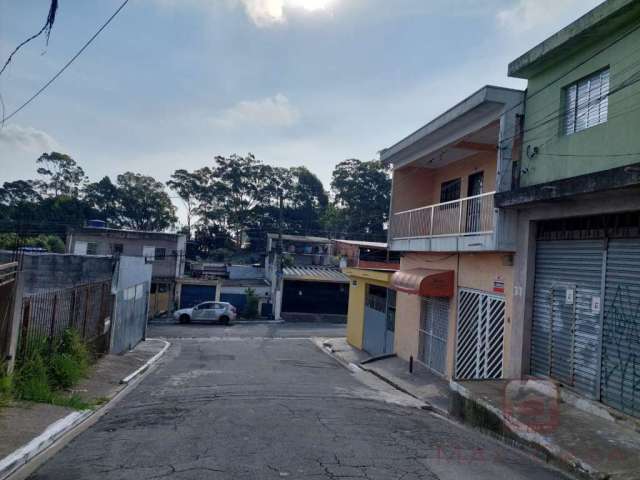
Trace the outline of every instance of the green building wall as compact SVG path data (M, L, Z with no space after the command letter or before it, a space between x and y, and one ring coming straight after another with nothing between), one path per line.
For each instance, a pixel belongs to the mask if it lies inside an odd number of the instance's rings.
M631 23L595 43L586 43L578 52L559 61L529 79L528 84L520 185L524 187L610 169L640 162L640 47L640 28L607 48L624 33L640 25L640 18L636 17ZM610 90L614 91L629 82L636 82L609 96L608 122L566 136L562 130L564 109L563 98L565 87L608 66L610 70ZM531 157L527 152L527 146L531 154L534 147L538 147L539 153Z

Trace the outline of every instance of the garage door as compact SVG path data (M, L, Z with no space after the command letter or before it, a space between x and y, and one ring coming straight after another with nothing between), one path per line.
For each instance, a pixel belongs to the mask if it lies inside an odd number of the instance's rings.
M606 262L607 263L603 326L601 395L603 402L631 415L640 416L640 239L613 239L609 241Z
M206 301L215 301L216 293L216 286L198 285L182 285L180 300L180 308L190 308Z
M348 308L348 284L337 283L319 282L293 281L287 280L284 282L282 311L286 313L298 313L329 314L346 315Z
M536 256L533 315L532 322L531 367L532 374L554 378L592 398L598 398L599 368L599 340L601 333L600 320L604 241L538 241Z

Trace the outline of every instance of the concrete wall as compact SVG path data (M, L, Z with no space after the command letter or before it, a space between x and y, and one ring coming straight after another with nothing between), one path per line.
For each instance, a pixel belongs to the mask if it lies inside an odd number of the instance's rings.
M598 54L598 52L619 37L622 31L615 31L606 39L590 44L586 43L579 53L563 57L561 61L549 66L541 73L529 79L526 105L523 168L521 175L521 186L528 186L609 169L637 162L637 156L611 156L617 153L640 152L640 138L637 127L640 123L640 83L633 84L609 96L608 122L568 136L562 132L564 88L569 85L605 67L610 66L610 91L614 90L635 74L640 57L640 30L637 30ZM540 148L540 153L530 159L526 154L527 146ZM634 21L636 25L640 20L636 17Z
M231 280L240 279L260 279L265 277L265 269L261 268L257 268L250 265L233 265L228 267L229 277Z
M466 197L468 192L468 177L473 174L482 171L484 172L484 181L483 192L489 192L494 191L496 186L497 162L497 154L490 152L482 152L472 156L437 169L433 169L413 167L405 167L393 171L393 211L397 212L440 203L441 184L461 177L461 198Z
M511 333L511 313L513 306L513 267L507 264L511 261L511 255L498 253L430 254L411 253L404 256L401 261L401 270L419 268L454 271L456 287L456 294L450 299L449 318L449 332L447 348L446 377L451 378L454 371L457 317L457 288L468 288L496 295L493 289L495 280L504 281L506 310L504 341L504 352L510 351ZM395 347L397 355L406 360L411 356L418 357L419 347L418 330L420 326L422 306L422 297L399 292L397 297ZM505 352L505 363L508 358Z
M183 235L163 234L148 232L140 232L121 230L97 229L83 229L70 233L67 238L67 251L73 254L77 241L97 243L97 255L113 255L115 251L115 245L121 244L123 249L121 254L127 256L142 256L144 247L164 248L167 256L163 259L157 259L153 261L153 277L174 278L181 275L184 271L185 239Z
M369 285L375 285L388 288L391 275L390 273L360 271L353 269L346 269L345 272L351 280L350 284L347 323L347 342L358 349L363 349L364 323L364 314L367 289Z
M26 295L41 291L68 288L82 284L98 282L108 280L112 280L115 262L111 257L104 257L46 253L42 254L26 253L22 256L20 277L23 283L24 293ZM12 252L0 252L0 264L11 258Z

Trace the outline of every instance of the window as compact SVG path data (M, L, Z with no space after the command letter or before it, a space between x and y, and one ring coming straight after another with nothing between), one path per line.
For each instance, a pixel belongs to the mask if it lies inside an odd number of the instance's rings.
M86 250L87 255L97 255L98 249L98 244L95 242L88 242L87 245L87 252Z
M166 258L166 249L164 248L155 248L155 259L161 260L165 258Z
M74 254L79 255L86 255L87 253L88 247L88 243L84 241L76 241L75 245L74 246Z
M441 190L440 203L447 202L460 199L461 189L461 179L459 178L449 181L445 182L441 184Z
M143 258L144 256L147 261L154 261L155 259L155 251L156 251L155 247L151 246L143 246Z
M565 109L564 134L569 135L606 122L608 118L609 70L608 68L566 87L564 92L565 100Z
M123 252L123 244L119 243L116 243L112 245L113 253L120 254L124 253Z
M212 302L209 302L201 304L196 308L199 310L210 310L215 308L215 304Z

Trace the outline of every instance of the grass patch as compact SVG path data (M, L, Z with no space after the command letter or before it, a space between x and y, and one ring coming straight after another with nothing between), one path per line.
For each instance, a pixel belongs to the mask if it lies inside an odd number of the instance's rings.
M7 381L6 389L11 392L8 396L21 400L46 403L78 409L91 408L92 404L85 401L77 394L67 395L64 391L71 388L87 376L92 362L92 356L76 331L70 329L65 331L59 339L51 344L46 338L36 339L30 339L32 347L28 356L21 360L12 378Z
M6 406L12 401L14 392L13 375L9 375L5 373L6 371L4 366L0 364L0 407Z

